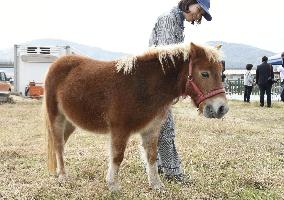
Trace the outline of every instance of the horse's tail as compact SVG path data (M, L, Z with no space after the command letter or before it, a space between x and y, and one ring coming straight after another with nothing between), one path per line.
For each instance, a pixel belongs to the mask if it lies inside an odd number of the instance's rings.
M47 148L48 154L47 159L48 169L50 173L55 174L57 165L55 152L54 147L54 138L53 136L51 123L48 112L47 103L47 98L45 93L43 100L43 104L42 108L43 112L45 132L47 136Z
M55 124L55 119L59 114L57 102L56 97L56 91L58 87L58 84L63 82L67 75L73 68L78 66L81 61L81 57L77 56L69 56L61 57L50 66L48 71L45 77L45 87L43 103L44 119L47 136L48 160L48 168L51 173L55 173L57 165L55 144L56 140L55 129L58 128ZM66 136L65 141L69 138L68 137L74 129L69 127L68 131L69 134Z

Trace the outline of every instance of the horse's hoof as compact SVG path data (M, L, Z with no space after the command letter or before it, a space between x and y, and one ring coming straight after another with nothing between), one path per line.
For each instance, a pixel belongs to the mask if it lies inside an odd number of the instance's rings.
M121 189L120 188L119 184L115 183L110 183L109 182L108 187L111 192L117 192Z
M68 178L66 174L59 174L58 177L58 181L62 183L66 182Z
M163 183L161 182L153 184L150 185L150 187L154 190L161 191L165 189L165 187Z

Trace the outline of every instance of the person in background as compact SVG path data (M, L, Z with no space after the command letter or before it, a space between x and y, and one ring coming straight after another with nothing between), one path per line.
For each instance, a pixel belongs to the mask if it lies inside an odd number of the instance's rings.
M209 12L210 4L210 0L180 0L177 5L168 12L158 17L151 34L149 42L149 46L154 46L174 44L180 43L184 42L184 22L186 21L192 24L201 24L202 18L204 18L208 21L211 21L212 18ZM161 127L159 140L158 145L158 156L157 160L159 173L164 173L167 180L187 184L189 179L187 175L184 175L182 170L181 163L178 153L176 149L175 140L175 129L173 117L171 109L168 112L167 117L164 123Z
M225 82L226 76L224 72L225 72L225 60L223 60L221 61L222 67L222 72L221 76L222 82Z
M281 55L282 60L282 64L283 65L279 66L278 71L280 74L281 88L282 88L280 96L282 102L283 101L284 103L284 51Z
M272 65L271 65L267 63L268 59L266 56L263 56L262 59L262 64L261 64L257 66L256 75L256 82L258 85L260 92L260 106L263 107L264 105L264 95L266 92L267 98L267 107L271 107L271 90L274 78L273 68Z
M250 100L250 96L252 91L254 78L253 73L252 75L251 70L253 66L252 64L247 64L246 67L247 70L245 74L244 75L244 88L245 86L244 95L244 102L248 102L249 104Z

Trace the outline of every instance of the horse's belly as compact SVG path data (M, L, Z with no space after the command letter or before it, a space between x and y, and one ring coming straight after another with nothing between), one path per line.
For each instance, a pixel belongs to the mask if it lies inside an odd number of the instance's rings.
M108 123L106 119L106 117L102 110L98 107L86 106L83 102L79 103L72 103L68 102L70 103L63 103L62 108L64 114L67 118L70 121L75 125L81 128L89 131L103 133L107 133L109 130Z

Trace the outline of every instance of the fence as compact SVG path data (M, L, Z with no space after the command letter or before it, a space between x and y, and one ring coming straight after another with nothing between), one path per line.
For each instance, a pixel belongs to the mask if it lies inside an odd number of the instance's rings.
M233 94L242 95L244 92L244 84L243 80L240 79L236 80L232 80L227 79L224 83L225 89L227 94L231 95ZM281 90L280 82L276 82L278 83L273 84L272 89L272 96L273 94L275 95L279 94ZM257 85L255 86L254 86L252 91L252 95L259 95L259 89Z

